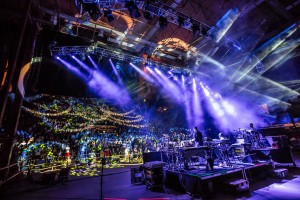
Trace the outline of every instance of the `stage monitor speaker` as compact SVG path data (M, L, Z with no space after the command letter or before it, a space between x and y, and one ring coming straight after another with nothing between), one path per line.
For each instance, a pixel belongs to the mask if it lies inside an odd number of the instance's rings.
M242 160L243 163L258 163L259 160L257 155L254 153L255 154L250 154L245 156Z
M167 162L167 155L161 151L157 151L159 152L151 152L143 153L143 163L155 161L158 161Z
M290 143L290 142L287 136L281 135L283 136L272 136L272 139L273 143L271 144L276 143L277 143L278 147L280 148L284 148L289 147Z
M271 157L274 162L283 163L291 163L295 165L295 163L292 156L291 149L289 148L283 148L279 149L272 149L271 152Z

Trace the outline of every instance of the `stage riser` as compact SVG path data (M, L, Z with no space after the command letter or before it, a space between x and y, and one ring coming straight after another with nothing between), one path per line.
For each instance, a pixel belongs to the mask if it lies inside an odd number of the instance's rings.
M254 156L256 160L267 160L271 158L274 162L283 163L289 163L294 164L294 161L292 156L291 149L289 148L283 148L279 149L261 150L260 149L254 150L251 152L256 155Z
M183 173L176 171L167 170L164 172L165 176L165 182L164 182L166 186L179 191L184 191L184 187L186 193L191 194L197 194L203 195L206 197L213 197L216 193L221 192L228 192L228 187L224 187L224 184L229 182L233 180L244 179L243 174L241 170L234 172L230 172L229 170L227 174L219 174L215 176L212 174L210 178L206 176L201 178L200 175L193 174L189 175L188 172ZM267 178L272 167L271 165L264 164L264 165L245 167L246 177L252 180L247 180L248 184L255 180L255 181ZM235 189L236 192L249 191L244 183L243 187L234 186L232 189Z
M177 172L166 170L164 172L164 183L167 187L175 190L179 192L185 193L185 190L182 184L181 183L181 173L179 172Z

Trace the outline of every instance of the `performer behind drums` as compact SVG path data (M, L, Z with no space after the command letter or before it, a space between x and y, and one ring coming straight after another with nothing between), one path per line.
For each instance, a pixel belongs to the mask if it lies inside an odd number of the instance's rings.
M198 129L196 126L194 132L194 138L193 136L195 143L195 147L203 146L203 138L202 134Z
M250 123L250 128L251 134L253 134L255 138L255 144L256 142L255 146L256 145L255 147L264 147L263 143L261 141L262 136L261 135L254 126L253 123Z
M250 130L252 134L254 134L255 137L258 141L260 138L260 136L257 130L256 129L255 127L254 129L254 124L252 123L250 123Z

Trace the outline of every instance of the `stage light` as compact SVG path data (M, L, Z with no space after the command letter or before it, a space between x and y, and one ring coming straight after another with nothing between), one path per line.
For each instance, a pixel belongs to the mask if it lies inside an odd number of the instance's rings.
M60 60L59 59L61 58L57 56L56 59Z
M117 62L115 68L118 70L122 69L121 68L120 64L121 63Z
M72 58L75 58L74 54L73 56L72 54Z
M144 18L149 21L151 21L153 18L152 14L150 12L146 11L144 11L143 14Z
M165 29L167 27L168 23L168 21L166 17L162 16L160 16L159 19L159 24L160 28Z
M92 19L92 20L96 21L100 18L102 14L96 3L86 3L88 4L83 4L83 12L88 12L90 16Z
M141 15L138 9L138 8L133 1L130 1L126 3L125 6L128 10L130 13L131 18L139 18Z
M177 20L179 26L183 26L184 22L184 18L180 16L179 16Z
M179 16L177 20L179 26L186 28L188 25L189 18L187 19L185 19L181 16Z
M108 9L104 11L104 15L107 19L110 23L111 22L114 21L114 17L111 10L109 9Z
M193 37L196 37L200 35L200 26L197 24L192 24L192 27Z
M70 35L76 36L74 35L76 35L73 30L73 24L69 22L67 21L69 20L66 20L66 24L65 25L61 31L61 32L66 33Z
M148 0L145 4L143 14L144 18L149 21L153 19L153 16L151 12L148 11L150 11L149 7L149 3Z

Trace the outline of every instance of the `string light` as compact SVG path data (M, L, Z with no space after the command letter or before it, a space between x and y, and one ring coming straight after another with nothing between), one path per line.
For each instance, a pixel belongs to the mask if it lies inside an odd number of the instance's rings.
M55 113L44 113L37 111L31 109L24 106L21 107L24 109L24 110L29 112L36 116L40 117L45 116L53 116L51 117L56 116L60 116L70 112L71 110L71 108L68 108L68 109L61 112Z
M41 122L39 124L48 126L49 127L56 132L80 132L92 129L99 128L99 125L96 123L104 122L102 123L110 122L114 124L130 127L141 129L148 126L144 124L140 124L143 120L143 116L135 114L135 110L129 110L131 111L121 113L112 110L114 109L105 104L101 100L95 99L77 99L70 97L66 98L61 96L61 100L58 100L56 96L44 95L37 95L35 96L26 98L25 101L30 105L21 107L26 111L30 113L35 116L40 118ZM43 101L43 97L47 103L51 99L56 99L51 103L45 104L33 102L36 101ZM35 107L34 109L28 107ZM89 101L87 102L83 102L81 101ZM44 112L40 111L43 110Z

